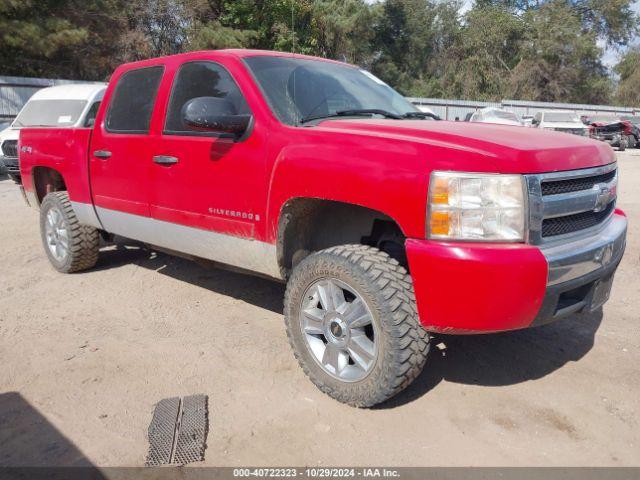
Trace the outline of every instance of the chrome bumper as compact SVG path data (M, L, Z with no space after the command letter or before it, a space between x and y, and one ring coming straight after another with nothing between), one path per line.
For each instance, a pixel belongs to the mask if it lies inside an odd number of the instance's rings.
M548 262L548 276L547 285L551 286L577 279L601 269L603 273L611 265L617 264L622 257L626 244L627 219L623 216L615 214L599 232L591 234L587 237L555 245L544 246L540 249Z

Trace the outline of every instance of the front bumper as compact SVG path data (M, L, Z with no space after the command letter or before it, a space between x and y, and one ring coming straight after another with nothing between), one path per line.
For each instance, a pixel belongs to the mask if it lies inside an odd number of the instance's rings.
M599 306L607 299L613 276L624 252L626 241L627 219L618 211L600 232L588 237L548 247L541 247L525 244L502 244L447 242L411 239L406 240L406 248L420 319L426 330L444 333L485 333L518 329L545 324L573 313L588 311Z
M610 134L595 134L590 138L597 140L607 143L613 147L617 147L620 146L622 139L622 134L616 133Z
M11 157L0 155L0 164L2 164L7 172L13 174L20 174L19 161L17 157Z

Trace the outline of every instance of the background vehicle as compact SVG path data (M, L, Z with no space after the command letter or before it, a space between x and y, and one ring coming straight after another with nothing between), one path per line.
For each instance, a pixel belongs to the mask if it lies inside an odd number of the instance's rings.
M74 128L92 125L100 103L106 89L106 83L94 83L92 84L73 84L50 87L39 90L27 102L10 126L0 133L0 162L14 181L20 183L20 172L18 161L17 147L20 129L25 127L40 126Z
M523 125L527 127L531 127L533 126L533 122L534 116L532 115L523 115L522 118Z
M546 130L550 130L584 136L588 136L588 129L580 120L574 112L566 111L542 111L536 113L531 124L535 127Z
M589 135L594 139L606 142L613 147L617 147L620 151L624 151L627 147L635 146L634 128L637 130L630 122L621 120L619 117L608 115L599 115L595 116L589 116L585 117L584 121L589 127Z
M431 117L435 120L440 120L440 117L431 109L430 108L423 105L415 105L415 106L419 111L430 114Z
M607 300L615 271L625 248L627 218L616 208L617 166L610 146L587 138L508 126L436 121L368 72L338 62L285 53L242 50L196 52L127 64L114 72L93 128L24 128L20 134L20 163L26 200L40 209L41 237L51 264L62 273L90 269L98 260L100 234L117 234L189 257L202 258L286 282L285 321L290 344L303 370L322 391L344 403L368 407L394 396L416 378L426 362L430 331L463 334L511 330L544 324L574 313L598 308Z
M522 122L515 113L502 109L491 107L486 107L475 112L469 117L468 121L472 122L489 123L518 126L523 126Z
M631 123L631 134L629 140L628 146L631 148L635 147L640 149L640 116L637 115L633 116L623 116L619 118L624 121Z

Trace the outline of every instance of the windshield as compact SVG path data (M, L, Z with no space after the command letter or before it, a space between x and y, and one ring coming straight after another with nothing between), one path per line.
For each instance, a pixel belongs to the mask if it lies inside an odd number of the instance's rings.
M486 110L482 116L482 118L486 121L496 120L513 122L520 124L520 120L516 114L512 112L509 112L505 110Z
M544 115L544 122L563 122L580 123L579 119L574 113L570 112L545 112Z
M485 119L495 119L512 121L517 123L521 123L519 119L515 113L503 110L493 110L485 112Z
M17 127L40 126L71 126L76 123L87 103L87 100L34 100L28 102L14 121L13 126Z
M626 117L622 117L622 119L630 122L635 125L636 125L640 124L640 116L624 116Z
M370 73L355 67L328 62L288 57L264 56L247 57L245 61L265 94L276 116L285 124L298 125L302 119L319 116L327 116L349 110L375 109L382 110L398 115L419 111L412 104L390 87Z

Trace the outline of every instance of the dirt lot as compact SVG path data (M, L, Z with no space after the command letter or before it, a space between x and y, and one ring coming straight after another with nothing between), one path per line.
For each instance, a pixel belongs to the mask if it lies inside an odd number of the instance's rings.
M393 401L376 409L359 410L344 406L321 394L305 377L290 352L283 326L282 309L283 285L221 270L210 270L184 260L147 251L127 242L105 248L97 268L84 274L60 275L49 266L40 243L37 212L25 206L15 185L8 180L0 181L0 465L143 465L147 447L146 431L156 402L165 397L203 393L209 395L210 425L205 463L209 465L553 465L640 465L640 280L640 150L620 154L621 186L619 205L626 210L631 221L627 250L605 313L573 318L531 331L472 337L437 336L427 368L415 384Z

